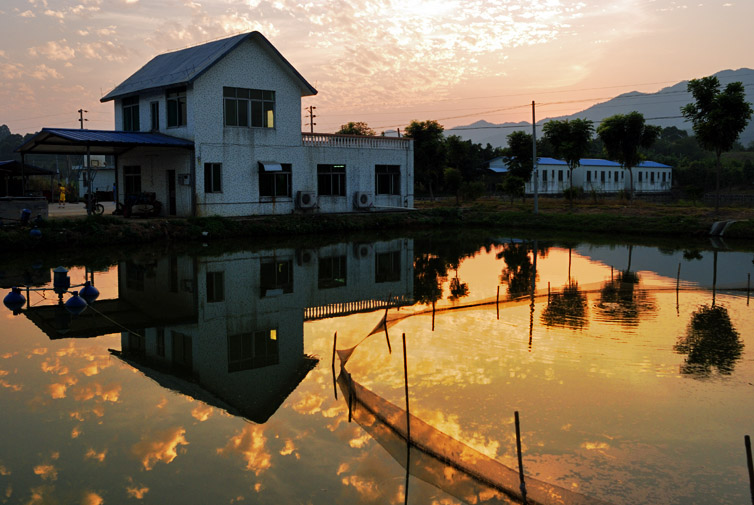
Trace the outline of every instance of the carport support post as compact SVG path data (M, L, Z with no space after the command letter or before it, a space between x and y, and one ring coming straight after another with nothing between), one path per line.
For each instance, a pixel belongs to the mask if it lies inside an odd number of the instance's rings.
M87 177L88 191L89 197L87 201L87 216L91 215L93 210L93 198L94 196L92 190L91 164L90 161L90 147L87 143L86 158L86 169Z

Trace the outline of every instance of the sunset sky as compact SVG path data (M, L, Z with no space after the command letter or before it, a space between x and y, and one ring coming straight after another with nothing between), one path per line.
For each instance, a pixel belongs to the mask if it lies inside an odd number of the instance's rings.
M113 129L113 102L102 104L98 100L155 55L254 29L262 32L320 93L304 100L302 106L315 105L317 114L315 131L332 132L348 121L365 121L378 131L403 127L413 119L436 119L447 128L483 119L496 123L531 119L530 101L538 102L537 119L568 114L628 91L653 92L682 80L708 75L724 69L753 68L754 2L745 0L200 0L3 0L0 6L0 124L7 124L14 133L34 132L43 127L79 127L77 109L87 109L88 129Z

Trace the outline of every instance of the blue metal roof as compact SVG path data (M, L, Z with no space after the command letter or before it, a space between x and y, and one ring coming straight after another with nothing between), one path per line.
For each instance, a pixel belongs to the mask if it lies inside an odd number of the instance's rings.
M313 95L317 92L261 33L254 31L180 50L159 55L152 59L136 72L102 98L101 103L117 98L147 90L163 88L191 83L245 40L254 39L270 50L299 81L302 88L305 92L304 96Z
M88 148L90 154L118 154L135 147L160 147L193 148L193 141L174 137L158 133L75 129L53 128L44 128L15 151L26 154L31 153L64 154L85 154Z
M568 164L564 161L553 158L547 157L538 157L538 165L566 165Z
M652 161L644 161L636 165L640 168L671 168L673 167L667 165Z
M615 167L620 168L621 166L620 164L614 161L607 160L603 159L584 159L580 159L580 166L594 166L611 167Z

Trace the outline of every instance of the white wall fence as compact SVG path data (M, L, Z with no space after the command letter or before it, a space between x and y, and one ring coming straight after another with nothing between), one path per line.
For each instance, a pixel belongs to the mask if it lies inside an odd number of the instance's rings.
M412 140L407 138L385 137L331 134L315 133L308 133L302 132L302 139L304 146L315 147L361 148L376 149L397 149L410 150Z

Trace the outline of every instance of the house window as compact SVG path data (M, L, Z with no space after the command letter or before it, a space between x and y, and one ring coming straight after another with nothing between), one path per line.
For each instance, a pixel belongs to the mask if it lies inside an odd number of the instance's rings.
M265 166L260 161L259 166L259 193L261 197L292 197L292 185L291 183L292 169L292 164L279 164L283 171L277 171L267 170Z
M400 165L375 165L375 179L376 194L381 195L400 195Z
M150 102L150 105L151 131L159 131L159 102Z
M165 357L165 332L164 328L157 328L156 342L157 346L157 355L161 357Z
M587 182L591 182L591 171L587 171L586 174L586 180Z
M655 174L654 172L650 172L650 183L653 184L654 184L655 180Z
M139 99L138 95L133 97L125 98L122 103L123 121L123 131L140 131L139 118Z
M375 255L375 283L393 282L397 282L401 280L401 256L400 251L392 251L394 252L379 253Z
M260 264L260 278L261 296L269 295L274 293L278 294L293 293L293 269L292 260L272 260L263 262Z
M172 362L173 366L180 370L191 371L192 367L192 340L191 336L178 332L171 332L172 356Z
M604 184L606 180L606 175L605 171L601 171L601 183L603 183Z
M206 272L206 288L207 302L210 303L220 302L224 301L224 272Z
M317 165L318 179L318 191L319 195L332 196L346 196L346 169L345 165Z
M127 350L129 354L135 355L143 357L146 353L146 345L144 337L144 329L136 329L128 332L127 339Z
M187 123L187 110L186 87L169 89L166 94L167 108L167 126L172 127L185 126Z
M545 182L546 183L548 179L547 176L547 170L543 170L542 172L543 178L543 182Z
M643 174L640 170L638 173L638 182L640 182L641 183L643 178Z
M224 105L224 120L225 126L255 127L274 128L275 91L227 87L223 87Z
M617 183L619 176L619 172L616 171L614 174L614 181L616 181Z
M666 181L666 173L663 172L662 175L662 183L665 183Z
M126 287L128 290L143 291L145 290L145 266L128 261L126 264Z
M127 196L141 193L141 173L140 166L124 166L123 170L124 178L124 187L125 195Z
M269 329L228 336L228 372L234 372L253 369L278 364L279 360L278 342L276 329Z
M319 258L318 263L319 267L318 278L318 289L324 289L335 288L345 286L347 282L347 260L345 255L340 256Z
M621 172L621 181L624 180L624 172Z
M204 193L218 193L222 191L221 178L221 171L222 163L205 163L204 168Z

